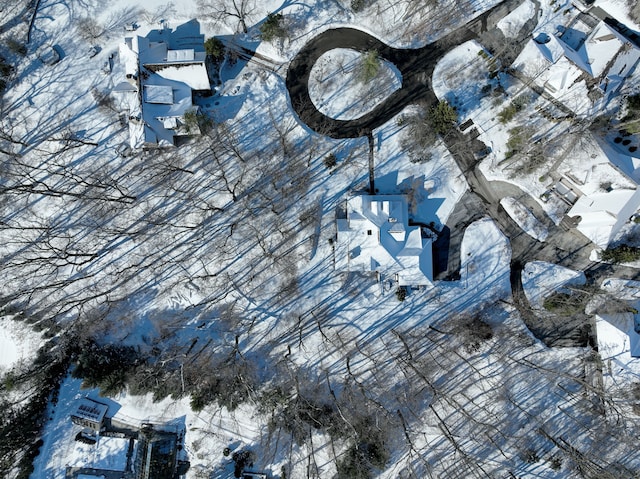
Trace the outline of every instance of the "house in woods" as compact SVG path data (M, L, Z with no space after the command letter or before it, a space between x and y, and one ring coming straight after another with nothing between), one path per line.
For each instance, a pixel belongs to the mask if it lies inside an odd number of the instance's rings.
M71 415L71 420L73 423L85 428L98 432L102 429L108 408L107 406L89 398L85 397L79 401L75 410Z
M571 218L577 229L599 247L606 248L640 207L640 162L630 154L628 149L588 133L577 143L557 169L560 176L554 188L555 193L568 205L567 217Z
M337 235L335 251L336 269L344 271L376 272L379 279L393 278L400 286L422 286L431 285L433 280L432 237L423 233L421 226L409 226L407 198L401 195L357 195L346 200L346 212L337 218Z
M126 80L115 87L113 91L120 94L129 114L130 147L135 148L175 145L180 138L200 134L196 121L187 121L188 116L194 117L199 108L193 102L195 93L210 93L211 89L205 62L204 37L200 32L199 24L195 19L173 30L168 27L151 31L145 36L136 35L125 38L120 47L120 57L124 61Z
M187 456L183 448L184 432L174 424L162 424L138 423L134 425L135 421L112 418L108 421L103 420L107 411L107 406L87 398L82 398L72 416L73 422L85 428L89 428L100 433L92 442L81 441L77 435L66 438L69 442L68 450L75 450L66 464L66 478L77 479L84 477L98 477L136 479L177 479L184 476L189 467Z
M626 29L618 22L610 17L598 7L586 14L582 13L576 16L566 25L556 26L554 31L538 32L514 63L514 67L530 78L547 92L577 113L585 113L586 97L590 98L594 104L600 101L606 103L613 94L618 91L625 79L633 73L640 59L640 49L636 41L625 36Z

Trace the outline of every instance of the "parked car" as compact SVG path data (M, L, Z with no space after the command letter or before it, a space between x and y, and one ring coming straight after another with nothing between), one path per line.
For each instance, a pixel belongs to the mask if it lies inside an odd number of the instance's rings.
M91 46L87 51L89 58L92 58L96 56L100 51L101 50L100 47L93 45L95 46Z

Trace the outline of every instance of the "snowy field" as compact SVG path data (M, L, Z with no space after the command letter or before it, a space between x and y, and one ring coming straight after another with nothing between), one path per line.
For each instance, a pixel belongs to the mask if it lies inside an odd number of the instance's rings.
M510 283L511 245L494 221L485 216L467 225L460 249L460 279L409 290L399 302L394 283L334 269L335 213L347 197L368 188L368 146L366 138L335 140L313 133L293 115L284 83L287 62L317 33L338 26L356 26L397 47L421 46L498 2L446 2L431 10L408 0L371 2L356 14L343 2L258 2L247 16L248 32L240 34L237 19L209 23L195 0L174 4L145 0L141 8L126 0L106 4L41 1L26 56L20 60L4 99L1 126L11 134L11 154L3 156L3 183L8 189L2 207L3 296L41 325L55 325L58 340L67 332L105 344L132 347L140 359L129 372L129 386L104 398L115 418L130 423L167 422L186 431L184 454L191 464L185 479L233 478L233 462L222 451L253 451L256 470L267 471L272 479L349 476L344 470L362 449L379 456L368 472L379 478L574 477L583 457L596 458L598 472L624 456L624 464L639 465L627 456L627 428L593 413L594 392L583 379L591 352L581 348L548 349L529 333L512 303ZM173 150L140 152L122 158L115 149L129 138L110 91L123 80L123 61L115 54L129 22L139 23L138 35L160 27L174 28L197 15L203 32L257 51L263 59L222 63L218 92L197 102L219 123L197 140ZM537 199L548 187L539 170L513 179L520 165L503 161L511 127L525 124L544 102L536 98L509 124L501 124L495 117L525 87L512 77L492 75L491 56L474 40L454 49L437 65L432 81L435 94L455 105L462 121L472 118L491 153L482 166L487 177L518 183ZM409 132L403 118L416 112L413 105L373 132L377 194L407 194L412 220L443 227L468 186L463 174L441 142L429 152L429 161L412 162L403 147ZM64 479L66 466L122 467L122 442L102 437L97 447L77 443L69 415L80 396L100 397L98 391L67 375L49 409L31 479ZM327 53L312 72L314 100L326 114L348 119L363 115L402 84L397 70L385 63L366 91L353 79L361 54L342 49ZM528 263L521 276L526 296L535 307L552 291L584 281L584 274L545 263ZM44 344L40 336L5 316L0 324L0 367L17 370ZM269 43L260 40L259 25L269 11L285 14L290 38ZM498 26L510 37L533 15L533 2L526 1ZM544 241L546 231L515 203L507 201L505 206L529 234ZM106 28L90 40L76 28L80 18L96 17ZM36 57L49 44L63 51L61 62L46 67ZM534 126L551 135L570 126L538 115ZM551 21L554 7L542 7L541 22ZM194 396L210 399L202 408L192 408ZM101 47L95 58L86 54L91 43ZM326 167L328 155L335 155L336 167ZM218 405L232 397L241 398L237 404ZM8 34L25 36L21 26Z
M32 358L33 352L39 349L43 344L42 335L36 332L32 329L8 316L4 316L0 318L0 370L12 368L20 363L29 362Z

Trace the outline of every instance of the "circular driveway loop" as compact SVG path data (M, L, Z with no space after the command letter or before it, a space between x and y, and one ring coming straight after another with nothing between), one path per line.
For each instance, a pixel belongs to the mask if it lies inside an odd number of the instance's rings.
M367 135L399 113L408 105L421 100L430 103L436 103L437 99L432 89L431 80L435 65L451 49L470 40L477 39L482 33L495 27L498 21L519 6L521 0L506 0L484 13L432 43L417 49L400 49L391 47L378 39L360 30L352 28L340 28L328 30L315 37L302 48L291 62L287 73L286 84L291 100L291 105L301 121L318 133L335 138L353 138ZM376 50L380 57L394 64L402 75L402 87L391 95L370 112L356 119L350 120L337 120L327 116L317 110L310 98L308 87L310 72L316 61L326 52L337 48L349 48L360 51Z

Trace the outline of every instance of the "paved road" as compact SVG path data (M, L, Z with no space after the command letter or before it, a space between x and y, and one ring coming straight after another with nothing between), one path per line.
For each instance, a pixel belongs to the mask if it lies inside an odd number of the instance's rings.
M337 138L370 136L373 129L387 122L409 104L421 101L429 105L438 102L431 86L431 80L435 65L450 49L472 39L476 39L491 50L506 65L510 64L525 44L536 25L537 11L532 20L522 27L517 39L506 41L500 30L494 28L497 22L520 4L520 0L507 0L438 40L420 49L396 49L359 30L347 28L333 29L320 34L307 44L291 62L286 81L292 105L301 120L318 133ZM482 149L482 143L454 129L442 138L456 162L465 175L470 187L450 216L446 232L449 237L448 254L435 254L437 279L455 279L459 277L460 261L459 253L462 236L467 225L486 214L493 218L510 241L512 249L511 278L514 302L530 330L549 345L593 345L593 324L585 325L585 317L566 318L533 313L522 291L521 272L526 263L535 260L550 262L585 272L590 282L595 283L607 275L639 280L640 272L636 269L591 262L588 257L594 246L575 229L566 229L553 224L536 201L513 184L502 182L488 181L479 170L473 152ZM323 53L341 47L363 51L376 49L381 57L395 64L402 74L403 86L371 112L357 119L346 121L333 119L319 112L311 101L308 89L309 74L314 64ZM507 196L514 197L527 206L549 229L549 237L545 243L535 240L522 231L500 205L500 200Z
M302 48L291 62L287 73L286 84L290 97L291 105L301 120L314 130L322 134L336 138L353 138L367 135L375 128L385 123L408 105L421 101L434 104L437 100L431 86L431 79L436 64L449 50L494 28L497 22L520 4L521 0L507 0L472 20L466 25L419 49L399 49L390 47L378 39L360 30L349 28L332 29L319 34ZM392 94L372 111L355 120L336 120L321 113L314 106L309 95L308 83L312 67L322 54L335 48L349 48L361 51L376 50L380 57L394 64L402 74L402 87Z

